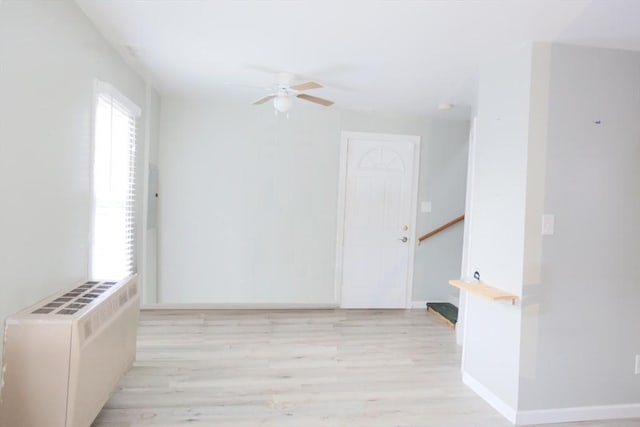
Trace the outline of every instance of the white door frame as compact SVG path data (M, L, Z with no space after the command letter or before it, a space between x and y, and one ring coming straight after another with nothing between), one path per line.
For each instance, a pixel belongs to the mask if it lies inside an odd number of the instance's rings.
M460 276L462 280L471 280L474 268L469 263L469 255L472 241L469 239L473 216L471 210L474 198L474 181L476 142L477 116L472 117L469 135L467 178L465 204L465 214L464 225L463 244ZM463 346L464 340L464 336L466 329L467 305L467 291L459 291L458 317L456 327L456 341L459 346ZM464 361L465 352L463 347L462 357Z
M337 215L336 261L334 283L334 300L337 306L341 306L343 267L345 214L346 200L348 149L349 139L360 139L375 140L387 142L410 142L414 145L413 175L411 191L411 204L408 264L406 284L406 295L405 308L410 308L412 300L414 263L416 235L417 207L421 140L420 136L344 131L341 132L340 152Z

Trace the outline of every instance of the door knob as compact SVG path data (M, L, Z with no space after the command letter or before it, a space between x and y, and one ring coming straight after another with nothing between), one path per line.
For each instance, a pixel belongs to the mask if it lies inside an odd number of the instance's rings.
M397 239L403 242L404 243L405 243L409 240L408 239L406 236L402 236L404 237Z

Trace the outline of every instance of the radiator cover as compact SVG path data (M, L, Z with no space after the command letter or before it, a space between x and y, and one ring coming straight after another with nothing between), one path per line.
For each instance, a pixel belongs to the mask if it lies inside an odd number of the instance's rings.
M120 281L91 281L82 283L52 296L7 318L5 326L3 381L0 393L0 425L8 427L89 427L105 403L119 380L135 360L136 339L140 300L137 277L133 275Z

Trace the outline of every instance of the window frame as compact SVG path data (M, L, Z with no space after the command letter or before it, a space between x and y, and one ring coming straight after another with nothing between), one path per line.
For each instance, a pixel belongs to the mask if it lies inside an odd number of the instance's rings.
M142 111L136 104L123 94L110 83L95 79L93 88L91 126L91 137L89 179L90 187L90 216L88 266L87 270L89 279L121 279L116 277L96 277L94 270L94 260L96 229L97 200L95 175L96 169L97 121L98 107L101 97L106 96L112 98L112 108L117 108L133 119L133 157L131 164L133 171L130 182L134 187L132 206L133 212L133 227L131 232L132 242L131 266L132 273L137 273L137 254L138 250L137 233L139 225L137 208L138 196L136 185L138 181L138 160L136 151L139 145L138 138L138 126ZM116 103L120 105L114 107Z

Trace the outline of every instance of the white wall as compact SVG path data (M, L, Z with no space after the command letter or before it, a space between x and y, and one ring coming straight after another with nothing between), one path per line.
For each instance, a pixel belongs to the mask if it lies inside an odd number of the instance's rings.
M110 82L140 106L144 107L145 85L141 78L127 67L97 32L72 1L4 1L0 6L0 193L3 197L0 218L0 319L56 291L86 277L88 265L90 212L90 153L92 137L91 125L94 77ZM144 141L144 126L139 137Z
M470 198L470 225L468 229L468 264L480 273L483 282L519 295L523 285L523 264L525 233L525 199L527 180L527 164L532 52L531 47L527 47L481 70L479 82L473 173L473 193ZM506 302L496 302L469 295L466 300L462 368L468 384L482 384L484 394L499 402L514 417L518 401L520 326L520 307Z
M640 337L635 329L640 322L640 288L633 283L640 247L640 170L637 165L640 149L640 53L580 47L535 44L481 73L475 150L468 239L470 264L480 271L484 282L522 296L521 302L514 306L467 297L462 369L467 383L507 417L522 424L574 421L596 418L640 417L640 376L634 375L635 357L640 353ZM542 213L555 215L555 234L542 236Z
M607 405L635 404L636 416L640 416L640 376L634 374L635 355L640 353L640 335L637 330L640 320L640 288L635 281L640 251L640 118L640 53L557 45L551 51L550 87L544 211L555 216L555 235L544 237L540 283L531 289L531 300L539 309L528 312L524 320L536 326L523 332L523 357L533 361L532 369L522 374L520 406L522 410L535 410ZM524 347L525 342L537 342L536 346Z
M468 149L469 123L465 122L463 126L456 122L441 123L427 134L428 138L438 142L426 145L421 154L421 171L419 185L418 218L417 224L418 234L422 235L440 226L465 213L465 201ZM449 280L459 278L461 261L464 224L461 222L425 240L416 250L413 301L448 302L458 305L459 290L447 284ZM420 209L420 201L431 202L432 212L423 214Z
M459 160L458 152L466 150L468 122L432 122L426 118L346 112L299 103L291 112L288 121L283 115L276 117L271 106L256 107L225 102L202 102L165 97L162 101L160 143L160 210L161 214L159 300L164 303L217 303L334 304L334 281L339 140L341 130L410 134L422 135L423 164L435 166L424 173L434 178L439 165L455 164L464 176L465 162ZM464 189L456 188L449 197L434 205L443 212L464 197ZM458 275L460 250L442 255L453 259L454 275ZM414 296L427 296L427 283L417 280ZM424 183L421 187L421 200L428 196ZM416 258L421 260L419 247Z
M328 303L333 301L333 244L335 237L336 202L333 196L337 187L337 144L331 144L339 118L329 112L296 109L288 120L282 116L275 118L271 108L250 108L228 104L197 104L163 98L161 113L160 177L161 249L159 298L161 302L184 303L212 302L221 303L254 303L265 302ZM336 169L336 175L327 172Z

